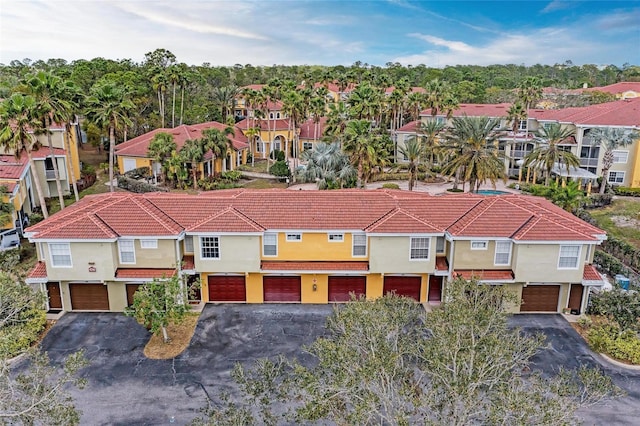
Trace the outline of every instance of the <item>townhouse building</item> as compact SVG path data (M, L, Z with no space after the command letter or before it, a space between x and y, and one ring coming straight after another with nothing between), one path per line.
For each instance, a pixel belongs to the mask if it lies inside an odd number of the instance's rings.
M446 291L447 281L455 277L474 278L483 283L507 286L520 302L510 307L513 312L557 312L567 308L584 310L591 287L603 285L603 279L592 264L595 247L606 238L605 233L541 198L521 195L485 196L464 193L432 196L425 193L385 190L290 191L233 189L192 195L160 193L143 194L113 193L90 196L26 230L28 240L36 245L39 260L26 282L47 292L49 309L69 311L122 311L131 301L136 288L142 282L179 275L199 288L199 298L206 302L269 303L328 303L349 301L352 295L373 299L391 291L423 303L439 304Z

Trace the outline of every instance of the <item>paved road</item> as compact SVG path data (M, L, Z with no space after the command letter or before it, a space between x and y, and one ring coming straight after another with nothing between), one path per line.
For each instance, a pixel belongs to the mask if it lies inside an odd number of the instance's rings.
M248 363L261 357L279 355L303 357L302 347L324 333L324 323L332 308L327 305L206 305L189 348L174 360L149 360L141 353L148 338L148 332L131 318L115 313L73 313L63 316L41 343L54 363L59 362L68 354L80 348L85 349L92 366L84 372L89 382L84 391L72 391L77 403L83 411L82 425L147 425L170 424L185 424L199 414L198 410L206 404L205 390L215 399L223 390L234 394L236 390L229 374L236 362ZM549 346L533 358L533 365L545 374L554 374L561 365L572 369L583 363L603 368L630 394L625 398L579 412L586 425L635 425L640 417L640 372L630 372L607 364L589 350L580 337L560 315L518 315L513 317L512 324L532 333L542 331L547 335Z

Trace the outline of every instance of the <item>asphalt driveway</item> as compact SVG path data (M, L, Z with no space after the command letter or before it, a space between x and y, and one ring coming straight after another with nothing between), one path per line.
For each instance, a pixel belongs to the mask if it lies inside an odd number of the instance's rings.
M89 382L84 391L72 391L78 406L83 411L82 425L132 425L185 424L195 417L206 403L206 392L215 399L222 391L235 392L230 372L236 362L247 364L259 358L279 355L305 357L301 347L323 334L325 321L333 308L328 305L207 305L202 314L190 346L184 353L172 360L149 360L141 353L149 337L147 331L133 320L120 314L100 313L73 313L63 316L47 335L41 344L55 364L70 353L83 347L92 365L83 372ZM544 332L549 346L533 358L533 367L553 375L561 365L572 369L584 363L602 368L628 393L627 397L606 404L582 410L579 415L587 425L614 424L618 425L637 424L640 417L640 371L631 372L608 364L592 353L581 338L560 315L515 315L510 322L528 332Z

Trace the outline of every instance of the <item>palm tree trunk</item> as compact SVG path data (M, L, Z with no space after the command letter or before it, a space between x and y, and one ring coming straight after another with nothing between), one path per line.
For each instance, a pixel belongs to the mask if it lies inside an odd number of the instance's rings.
M175 110L176 90L176 83L174 80L173 85L172 104L172 128L175 128Z
M192 168L193 182L194 190L196 190L198 189L197 176L197 167L194 167L194 164L192 164Z
M606 190L607 183L607 179L609 168L604 168L603 166L602 173L602 177L601 184L599 190L599 194L604 194Z
M114 187L113 183L114 177L114 164L115 142L115 128L112 122L109 128L109 136L110 140L109 155L109 180L110 192L114 192Z
M34 182L36 190L43 216L45 219L49 216L47 207L38 173L33 159L31 153L31 151L27 149L26 151L28 158L31 170L34 176Z
M54 172L54 177L56 184L56 189L58 193L58 197L60 205L60 210L63 210L65 206L60 177L57 161L53 147L50 129L50 120L47 116L45 119L45 125L47 133L47 139Z
M68 167L72 184L75 200L77 202L79 201L79 197L76 178L75 177L74 166L71 161ZM71 126L67 123L66 127L65 140L65 146L67 153L71 152L69 139L70 139L69 133L70 133Z
M184 102L184 87L181 87L181 102L180 113L180 117L179 124L181 125L183 124L183 120Z

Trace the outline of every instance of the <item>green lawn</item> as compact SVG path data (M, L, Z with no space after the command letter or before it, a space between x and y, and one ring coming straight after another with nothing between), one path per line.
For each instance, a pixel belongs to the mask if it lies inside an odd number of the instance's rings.
M640 249L640 199L627 199L616 199L611 205L604 208L589 211L591 215L597 222L599 227L607 231L609 234L628 241Z

